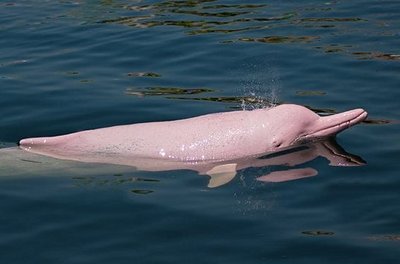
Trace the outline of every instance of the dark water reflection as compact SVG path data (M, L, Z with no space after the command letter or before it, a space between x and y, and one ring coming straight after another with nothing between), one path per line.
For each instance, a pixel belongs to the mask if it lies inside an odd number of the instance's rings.
M151 4L145 4L141 1L134 4L113 5L116 10L125 10L124 16L97 21L101 23L115 23L140 28L145 28L165 26L183 27L186 33L191 35L217 33L222 34L230 34L237 33L241 36L236 39L226 39L220 42L228 44L235 41L256 42L275 44L301 43L312 44L316 42L323 43L322 49L326 52L344 52L354 56L359 59L370 59L397 60L400 55L374 49L370 51L357 50L360 46L358 41L354 42L345 41L346 45L338 48L329 48L338 44L335 39L339 37L346 37L349 33L362 39L362 31L358 28L369 27L369 31L380 31L380 36L395 36L396 34L391 25L369 19L369 14L358 14L362 17L345 16L350 12L337 12L335 7L343 4L335 1L324 3L310 3L306 6L295 3L287 3L280 8L277 4L217 4L219 1L164 1ZM291 33L290 35L274 35L274 32L283 31ZM299 32L312 32L312 35L299 35ZM186 19L184 20L172 20L177 17ZM322 47L318 45L312 47L318 49ZM325 31L318 30L318 28L325 29Z
M190 162L162 159L151 159L125 155L116 155L112 153L99 152L97 153L87 153L83 155L72 155L67 153L58 155L59 160L45 157L40 155L34 155L18 148L4 148L2 152L3 158L2 163L5 164L11 160L15 160L15 163L7 164L8 170L4 165L3 169L8 175L14 166L15 168L14 174L18 175L18 168L25 168L19 173L23 175L24 169L31 168L32 173L36 170L38 171L34 173L42 173L40 170L46 171L55 169L60 170L68 167L71 172L74 170L79 171L81 164L77 164L75 168L69 164L62 161L67 160L91 163L123 165L131 167L134 172L136 170L141 171L158 172L180 170L188 170L195 171L210 178L208 187L213 188L222 186L232 181L239 172L248 170L253 171L256 167L258 171L263 171L271 167L280 168L263 175L256 175L258 181L271 182L284 182L318 175L318 170L309 167L303 168L300 166L320 157L322 157L328 160L330 166L361 166L367 164L364 160L358 156L348 153L333 138L322 141L312 142L302 145L292 147L263 155L232 160L195 162ZM113 183L122 183L134 181L158 181L156 180L148 180L138 177L125 179L120 177ZM98 179L103 184L109 183L109 180ZM95 170L90 174L101 174ZM86 179L80 176L73 179ZM94 180L90 175L87 179ZM45 165L51 163L48 169ZM114 176L119 176L119 174L114 174Z

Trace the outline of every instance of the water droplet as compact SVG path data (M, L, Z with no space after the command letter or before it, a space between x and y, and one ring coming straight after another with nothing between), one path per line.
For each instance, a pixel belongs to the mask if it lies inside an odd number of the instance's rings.
M159 154L163 157L165 157L166 154L164 149L161 149L159 152Z

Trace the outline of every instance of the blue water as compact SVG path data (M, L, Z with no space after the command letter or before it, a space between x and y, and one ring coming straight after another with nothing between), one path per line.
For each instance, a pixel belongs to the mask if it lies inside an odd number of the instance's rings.
M0 263L11 263L213 263L397 263L399 258L400 228L399 132L400 64L400 1L254 1L250 4L243 1L21 1L0 2L0 148ZM284 102L309 106L321 115L361 107L369 111L369 121L339 134L337 140L341 148L365 161L365 166L333 167L320 156L299 166L315 168L319 175L293 181L270 183L258 181L257 177L284 168L277 166L244 169L230 182L217 188L207 188L208 178L191 171L141 172L125 166L82 164L34 157L16 150L15 145L21 138L61 134L113 125L176 119L243 108L252 108Z

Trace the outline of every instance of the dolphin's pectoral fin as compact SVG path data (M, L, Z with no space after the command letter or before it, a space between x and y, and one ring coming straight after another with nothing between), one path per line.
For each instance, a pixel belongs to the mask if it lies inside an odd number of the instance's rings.
M282 182L295 180L314 176L318 174L317 170L316 170L312 168L300 168L298 169L292 169L281 171L275 171L263 176L257 178L258 181L271 182Z
M213 188L218 187L225 184L229 182L235 177L237 172L236 170L237 165L238 164L234 163L230 164L218 165L205 173L211 177L209 181L208 188Z

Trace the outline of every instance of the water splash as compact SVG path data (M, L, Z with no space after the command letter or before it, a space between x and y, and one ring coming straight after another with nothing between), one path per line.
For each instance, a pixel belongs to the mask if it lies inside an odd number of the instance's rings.
M270 67L262 67L258 64L259 65L253 64L244 66L250 71L246 75L246 79L242 81L242 93L244 94L244 98L251 98L255 100L246 100L242 99L241 106L242 110L251 110L264 108L268 108L276 106L278 102L278 95L280 88L280 80L279 76L277 72L274 68Z

